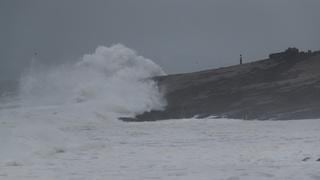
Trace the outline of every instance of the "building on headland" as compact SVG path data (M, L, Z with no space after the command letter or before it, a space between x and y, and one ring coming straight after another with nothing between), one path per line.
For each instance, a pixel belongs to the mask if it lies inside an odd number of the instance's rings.
M320 52L318 51L313 51L309 50L306 52L298 50L300 49L293 47L291 47L282 52L270 54L269 57L269 59L288 59L301 57L312 56L320 54Z
M275 53L269 55L269 58L272 59L282 59L290 57L293 57L299 55L299 49L294 47L291 47L289 48L283 52Z

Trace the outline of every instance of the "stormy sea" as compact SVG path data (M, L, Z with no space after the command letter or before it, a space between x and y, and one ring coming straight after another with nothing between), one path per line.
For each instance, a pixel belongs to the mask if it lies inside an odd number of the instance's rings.
M308 179L313 180L320 179L320 119L277 121L244 120L208 117L200 119L195 117L186 119L146 122L125 122L118 119L122 117L132 117L146 112L164 110L168 104L163 91L152 78L166 75L159 65L121 44L108 47L100 46L93 52L82 56L77 62L46 67L36 56L17 81L1 83L0 106L0 178L5 180L36 179L82 180L93 179L131 180L154 179L219 179L224 180L255 179Z

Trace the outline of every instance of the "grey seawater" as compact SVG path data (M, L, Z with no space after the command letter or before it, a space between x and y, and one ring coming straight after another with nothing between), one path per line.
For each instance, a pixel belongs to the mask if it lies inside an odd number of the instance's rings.
M14 80L7 80L5 81L0 81L0 110L2 109L15 108L19 106L18 103L18 88L19 84L18 81Z

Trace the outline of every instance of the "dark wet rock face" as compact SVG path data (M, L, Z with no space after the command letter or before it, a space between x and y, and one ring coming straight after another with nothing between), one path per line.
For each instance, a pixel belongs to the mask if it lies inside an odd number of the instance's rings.
M312 158L308 157L306 157L301 160L305 162L306 161L308 161Z
M320 118L320 56L319 52L299 52L295 48L291 48L281 53L271 54L269 59L259 61L235 66L211 70L192 73L164 76L155 78L160 88L164 91L168 104L164 111L152 111L139 115L135 118L124 118L121 120L130 121L150 121L176 118L205 117L211 116L242 119L277 120L299 119Z

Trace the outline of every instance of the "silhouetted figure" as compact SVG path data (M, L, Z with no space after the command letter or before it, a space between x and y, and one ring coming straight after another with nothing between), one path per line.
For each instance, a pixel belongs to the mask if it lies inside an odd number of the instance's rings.
M243 62L242 61L242 54L240 54L240 64L241 66Z

